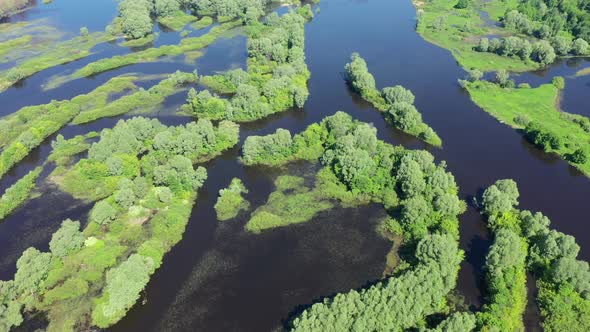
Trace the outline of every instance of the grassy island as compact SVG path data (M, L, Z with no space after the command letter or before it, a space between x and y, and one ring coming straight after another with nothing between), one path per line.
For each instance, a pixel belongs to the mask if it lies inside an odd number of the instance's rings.
M346 79L354 91L358 93L375 107L386 115L387 120L394 124L396 128L417 137L430 144L438 147L442 146L442 142L439 136L435 133L433 129L423 122L421 115L413 105L415 97L412 92L400 86L389 87L383 88L380 92L376 87L374 77L368 70L365 60L357 53L353 53L351 57L351 62L345 66L347 76Z

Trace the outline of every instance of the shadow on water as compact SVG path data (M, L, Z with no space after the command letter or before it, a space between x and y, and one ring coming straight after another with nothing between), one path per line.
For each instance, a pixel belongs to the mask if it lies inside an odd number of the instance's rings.
M575 235L582 248L580 258L590 259L590 234L578 220L590 212L586 199L590 194L590 179L573 172L568 164L553 156L541 152L524 141L521 134L498 122L471 102L468 95L455 84L464 74L449 52L425 42L415 32L415 12L410 1L373 0L369 1L325 0L320 4L321 12L306 27L306 55L311 74L309 100L303 110L291 110L241 127L241 144L248 135L272 133L278 128L286 128L295 133L339 110L349 113L356 119L374 124L381 140L415 149L427 148L439 161L445 159L460 188L460 196L469 203L498 178L513 178L519 183L522 208L543 211L558 230ZM213 207L219 189L226 187L232 177L240 177L251 191L248 197L254 208L264 203L272 189L272 180L282 171L245 167L236 160L240 152L238 146L206 165L210 176L200 193L182 241L168 254L148 285L145 305L137 305L112 331L198 330L203 331L269 331L279 329L293 311L325 296L360 287L382 274L389 243L377 237L373 227L383 210L372 205L354 209L336 209L320 214L308 223L274 230L255 235L243 231L248 213L235 220L217 223ZM400 84L412 90L424 119L443 139L443 149L433 148L388 126L380 113L349 91L341 76L344 65L355 50L364 57L380 88ZM48 190L0 224L0 241L4 255L0 261L0 278L10 278L18 255L27 245L46 250L50 235L65 217L84 220L89 207L79 204L53 190ZM132 72L159 74L192 68L175 62L158 62L127 67L72 82L40 96L37 85L64 68L45 71L25 82L22 94L15 94L12 89L0 95L0 102L8 104L7 113L33 101L69 98L89 91L114 76ZM485 225L475 206L471 203L461 219L460 245L467 253L459 274L458 290L471 308L478 308L482 301L482 268L490 241ZM209 47L196 66L201 75L245 65L245 38L222 40ZM562 107L566 111L584 114L589 77L567 78ZM549 82L554 75L573 76L579 65L567 61L549 68L548 73L529 73L519 76L516 80L528 80L534 85ZM82 126L68 126L61 131L66 137L115 125L117 117ZM30 164L24 162L15 169L15 178L43 161L49 149L47 143L40 148ZM187 122L191 118L167 116L168 112L160 112L158 116L166 125ZM182 100L182 93L171 97L164 108L173 108ZM526 323L533 327L538 313ZM67 65L78 69L82 62Z

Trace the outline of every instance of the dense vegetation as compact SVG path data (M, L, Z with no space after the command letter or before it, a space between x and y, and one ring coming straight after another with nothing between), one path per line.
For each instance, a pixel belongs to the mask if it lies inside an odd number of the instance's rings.
M500 282L494 281L494 294L503 295L493 297L498 319L490 320L496 327L515 326L522 326L521 316L526 300L523 255L526 255L526 269L534 275L537 281L538 291L537 299L543 319L542 324L545 331L587 331L590 327L590 271L587 263L576 259L580 249L573 237L549 228L550 220L539 212L533 213L529 211L517 209L519 192L513 180L500 180L486 190L483 197L483 210L488 217L488 224L499 236L500 231L510 235L503 242L495 241L495 246L506 255L503 262L498 261L511 276L502 274L503 270L488 270L499 272L497 278ZM529 251L523 250L528 246ZM502 257L497 255L495 259Z
M518 192L515 182L511 180L500 180L486 190L483 195L483 202L484 210L489 219L489 224L494 236L494 241L487 256L485 268L486 272L487 294L485 303L481 312L477 314L479 329L486 331L524 331L523 316L526 306L527 295L526 282L526 275L527 243L514 228L511 224L506 224L497 218L499 212L507 208L509 209L518 202Z
M243 162L248 165L266 165L279 166L295 160L320 161L323 167L316 176L314 189L305 188L302 177L279 177L276 182L277 191L272 193L268 203L257 210L246 227L253 231L309 220L317 212L331 207L335 200L349 205L372 202L382 203L391 216L383 226L386 231L402 235L405 245L416 249L415 257L409 258L414 268L364 290L341 294L314 305L293 321L294 329L304 331L347 330L397 330L420 325L426 315L447 310L445 296L454 286L462 253L457 247L458 231L458 216L465 208L457 196L457 187L451 174L446 172L444 163L435 166L433 156L424 151L411 151L389 145L376 138L376 129L367 124L354 121L349 115L339 112L319 123L311 125L302 133L292 137L288 131L280 129L273 135L248 137L243 147ZM301 211L299 203L313 206L307 211Z
M58 167L53 177L60 180L63 188L70 189L75 193L85 193L86 198L99 200L91 211L84 230L80 231L80 223L66 220L52 238L49 252L43 253L33 248L27 249L18 261L14 280L0 282L0 314L3 330L22 323L21 310L46 312L49 322L48 331L66 331L85 329L91 324L105 329L120 320L139 298L152 273L161 265L164 254L181 239L198 190L208 175L203 167L193 168L193 162L205 160L236 144L238 139L238 127L226 121L215 127L207 120L176 127L167 127L154 120L134 118L120 122L112 129L102 130L99 141L92 144L87 157L69 168L65 166ZM94 192L87 193L89 188L97 188Z
M8 16L16 11L25 7L29 4L29 0L3 0L5 1L0 2L0 18L2 18Z
M202 83L221 93L231 94L230 100L224 99L206 90L197 93L194 89L189 92L186 107L187 111L200 118L223 119L242 122L251 121L295 107L302 108L306 101L308 96L307 84L310 74L305 63L304 44L304 22L311 17L311 8L307 5L280 17L275 13L271 14L264 23L254 20L248 21L246 29L248 36L248 67L247 71L240 69L230 71L222 75L218 75L200 78Z
M563 87L563 79L554 79L553 84L545 84L536 88L522 87L514 88L509 80L502 78L496 83L482 81L466 82L465 85L475 103L499 120L515 128L522 129L526 138L544 151L556 153L565 160L586 174L590 176L590 162L588 158L590 147L587 143L590 139L590 120L586 117L561 111L556 108L558 101L559 90Z
M42 171L42 167L38 167L20 179L8 189L7 189L0 199L0 221L1 221L25 201L29 198L31 192L35 186L36 181Z
M70 100L54 101L48 104L24 107L20 110L0 120L0 147L4 147L0 156L0 177L25 157L48 137L70 122L77 115L83 111L106 106L110 95L114 93L120 93L135 89L133 82L136 78L128 76L114 78L87 94L77 96Z
M351 54L351 62L345 65L346 75L346 79L355 92L359 93L363 98L371 103L378 109L386 114L387 119L393 123L397 128L407 133L415 136L430 144L441 147L442 143L438 135L428 125L423 122L421 115L414 106L414 96L412 92L398 85L393 87L389 87L383 88L380 92L376 87L374 77L368 70L365 60L357 53Z
M240 179L234 177L228 187L220 190L218 199L214 207L216 211L218 220L223 221L235 218L240 212L249 208L249 202L243 198L242 194L247 194L248 191Z

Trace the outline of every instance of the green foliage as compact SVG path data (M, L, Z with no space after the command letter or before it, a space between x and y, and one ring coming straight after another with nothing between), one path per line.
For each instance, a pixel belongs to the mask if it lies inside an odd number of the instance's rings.
M476 317L472 313L464 312L459 313L455 313L447 318L434 329L431 330L434 332L466 332L473 331L476 326Z
M304 44L304 24L307 19L298 12L293 11L275 19L268 20L263 24L258 22L247 26L248 44L248 67L246 72L240 69L227 72L222 75L206 76L201 78L201 83L220 93L233 94L229 100L220 98L206 90L198 93L190 91L184 109L199 118L224 119L241 122L253 121L295 107L302 109L309 95L307 84L310 74L305 63Z
M429 235L419 242L416 252L417 263L413 269L398 277L392 277L369 288L358 291L354 290L325 299L321 302L314 304L293 321L293 331L346 331L350 330L395 331L406 329L414 326L422 320L423 316L439 311L443 305L446 294L454 287L461 255L455 240L450 235Z
M49 246L50 250L52 254L58 257L64 257L80 249L84 243L85 237L80 231L80 225L79 221L74 221L67 219L62 222L61 227L53 234Z
M496 216L505 213L510 212L518 203L519 192L515 181L508 179L499 180L494 184L486 189L482 197L483 211L489 216Z
M154 268L152 259L137 254L133 254L124 262L117 267L107 272L106 277L106 283L104 295L98 299L98 304L93 311L92 316L93 324L99 327L104 328L109 327L123 317L139 297L141 292L149 280L149 276Z
M501 228L495 231L495 239L486 258L486 278L488 290L485 303L481 311L477 316L479 328L484 331L524 331L523 316L526 306L526 268L527 246L523 239L511 230Z
M376 108L385 113L387 117L396 127L405 132L413 135L432 145L441 146L442 142L438 136L428 125L423 122L421 115L413 105L415 97L412 92L400 86L388 87L384 88L381 92L377 90L373 76L368 70L365 60L357 53L351 54L351 62L345 65L346 75L346 79L354 91L360 94L364 99L373 104Z
M118 9L120 14L122 29L125 34L129 37L135 39L143 37L152 32L153 26L152 20L150 16L152 11L153 3L149 0L122 0L119 4ZM163 1L155 1L159 3Z
M115 208L108 202L103 200L97 203L92 210L90 214L90 220L100 225L105 226L107 225L115 219L117 212Z
M334 206L328 201L323 198L321 192L317 190L311 190L304 185L304 178L292 176L280 176L275 181L276 192L271 193L266 204L260 207L253 212L251 218L245 226L246 230L257 233L267 229L305 222L309 221L319 212L331 209Z
M238 215L240 211L247 210L250 204L241 195L248 193L248 191L239 178L232 178L230 185L226 188L220 190L218 199L214 207L216 211L218 220L221 221L232 219Z
M32 190L35 188L36 181L42 171L42 167L38 167L17 181L17 182L7 189L0 199L0 220L5 218L29 198Z

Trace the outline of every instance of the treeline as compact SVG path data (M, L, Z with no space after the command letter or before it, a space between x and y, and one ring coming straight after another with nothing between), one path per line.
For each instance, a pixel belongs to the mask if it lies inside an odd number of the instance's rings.
M495 38L489 40L485 38L480 39L478 46L474 49L481 52L489 52L504 56L517 56L523 60L531 60L539 63L543 65L547 65L553 63L558 55L566 55L570 54L577 55L585 55L589 53L588 43L581 39L576 39L573 43L562 37L554 37L551 42L546 40L542 40L532 43L525 39L511 36L499 39Z
M242 160L247 165L281 165L296 160L319 160L324 167L318 174L313 194L314 200L333 199L345 202L377 202L383 204L391 216L383 226L386 230L403 236L405 245L415 249L415 254L409 263L414 267L367 289L340 294L313 305L293 321L293 329L305 331L346 330L398 330L418 326L427 315L446 310L445 303L446 294L454 287L462 255L457 246L458 232L458 215L464 211L465 205L457 198L458 189L452 175L446 171L444 163L435 165L433 156L425 151L411 151L392 146L377 139L375 127L354 120L346 113L338 112L319 123L311 125L302 133L293 136L286 130L280 129L273 135L248 137L243 145Z
M588 263L577 259L580 248L573 237L549 228L550 220L539 212L533 213L529 211L517 209L518 188L512 180L500 180L486 190L483 199L483 209L488 217L488 223L493 230L510 231L518 237L504 243L503 247L508 256L504 264L509 263L521 262L521 252L513 242L529 247L526 257L526 269L534 275L539 289L537 299L543 319L542 324L545 331L586 331L590 329L590 272ZM526 299L521 292L514 292L516 286L525 282L519 277L507 284L503 301L505 310L498 315L516 318L513 314L506 316L515 304L522 304ZM519 280L518 285L513 281ZM497 322L502 324L507 322Z
M420 114L413 104L415 98L412 92L398 85L393 87L389 87L383 88L380 92L376 87L375 80L372 74L368 70L365 60L357 53L351 54L351 62L345 65L346 75L346 79L355 92L359 93L363 98L371 103L381 111L386 112L387 117L396 127L405 132L415 136L430 144L441 147L442 143L438 135L428 125L424 123Z
M203 167L193 167L194 162L207 159L235 145L238 140L238 127L232 123L222 121L217 128L207 120L176 127L166 127L156 120L134 118L126 121L119 121L113 129L106 129L101 132L100 140L92 145L87 156L70 168L59 166L51 178L60 179L60 184L67 189L74 184L78 193L86 193L89 199L100 199L91 210L85 228L81 232L79 223L66 220L52 238L49 252L43 253L33 248L27 249L18 261L14 280L0 282L0 323L5 330L22 322L22 311L45 313L49 323L48 330L63 331L88 328L92 325L102 328L107 328L120 320L139 298L151 275L161 265L163 256L181 239L198 190L208 175Z
M307 5L280 17L275 13L271 14L263 24L256 20L249 22L246 30L248 34L248 65L247 72L240 69L227 72L226 74L200 78L202 82L212 88L231 95L229 100L223 98L206 90L198 93L194 90L189 91L185 110L200 118L221 119L243 122L256 120L274 113L280 112L294 107L302 108L308 97L307 81L310 75L305 62L304 43L304 24L311 15L311 7Z

